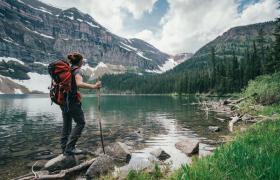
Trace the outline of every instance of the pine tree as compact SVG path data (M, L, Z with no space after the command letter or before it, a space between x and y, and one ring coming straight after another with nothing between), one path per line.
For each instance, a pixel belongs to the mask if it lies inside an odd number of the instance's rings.
M260 47L260 54L259 59L260 57L259 61L260 65L260 72L258 73L263 74L265 73L265 66L263 66L267 63L265 55L265 51L264 44L265 44L264 33L263 29L261 28L258 33L258 37L257 40L258 44Z
M277 17L276 24L277 24L274 35L276 39L275 41L274 48L274 59L275 57L274 63L275 61L274 65L274 69L272 70L277 71L279 71L280 69L280 16L278 19Z

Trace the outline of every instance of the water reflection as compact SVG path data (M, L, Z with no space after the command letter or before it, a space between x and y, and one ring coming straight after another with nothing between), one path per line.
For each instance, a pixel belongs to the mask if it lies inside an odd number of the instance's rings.
M190 98L183 98L164 96L102 96L101 101L101 114L97 111L96 96L88 96L83 98L83 107L86 119L86 127L78 144L81 148L88 148L93 151L100 145L98 121L98 117L102 117L105 144L118 140L122 140L129 136L129 132L142 128L144 131L146 149L139 150L138 153L150 151L153 147L162 147L167 153L171 154L175 166L190 160L175 148L174 144L178 141L187 137L197 137L202 139L211 140L218 138L218 134L209 132L206 128L210 125L219 125L222 130L221 134L227 134L226 125L213 118L217 115L211 112L206 116L205 112L199 110L197 106L191 104L197 100ZM5 174L9 171L12 177L23 173L29 171L26 166L17 166L17 168L11 168L17 163L26 164L32 161L34 152L51 150L54 154L60 153L59 141L62 124L60 109L55 105L51 106L49 97L40 95L18 96L6 96L0 96L0 160L1 158L0 167L1 170L0 175Z

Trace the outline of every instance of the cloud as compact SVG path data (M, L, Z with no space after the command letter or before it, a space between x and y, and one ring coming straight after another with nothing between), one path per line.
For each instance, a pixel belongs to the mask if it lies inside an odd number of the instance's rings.
M42 1L64 9L72 7L76 7L82 11L89 14L101 24L114 33L127 38L134 37L142 39L152 44L161 50L170 54L174 54L184 52L194 52L210 41L230 28L236 26L268 21L273 20L280 15L279 9L277 9L278 4L278 0L261 0L257 1L252 0L240 9L240 5L245 0L167 0L169 7L167 13L161 18L160 25L160 30L156 31L151 29L144 29L136 33L128 30L124 25L128 15L130 15L135 19L141 19L146 12L151 13L156 2L161 0L88 0L69 0L65 1L49 0L40 0Z
M183 52L194 52L207 43L230 28L236 26L268 21L273 20L280 15L279 10L277 10L278 0L262 0L257 3L248 5L240 12L238 9L240 1L232 0L168 0L170 7L168 13L161 19L162 31L157 39L154 34L148 30L144 30L136 34L135 37L142 38L151 43L163 51L172 54Z
M151 12L153 8L153 6L157 0L125 0L122 4L122 8L124 8L128 10L132 15L133 13L134 18L137 19L141 18L144 12Z
M60 8L65 9L73 7L77 7L81 11L89 14L101 24L111 31L111 32L115 33L119 35L127 35L123 23L127 15L126 11L130 13L136 19L140 19L145 12L151 12L156 1L156 0L112 0L78 0L80 1L74 0L61 1L53 0L41 0L42 2L47 3Z

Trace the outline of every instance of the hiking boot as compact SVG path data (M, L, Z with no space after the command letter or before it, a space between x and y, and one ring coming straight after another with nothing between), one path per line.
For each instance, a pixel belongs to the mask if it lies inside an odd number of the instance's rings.
M64 151L64 155L76 155L81 154L85 151L75 148L71 150L66 150Z

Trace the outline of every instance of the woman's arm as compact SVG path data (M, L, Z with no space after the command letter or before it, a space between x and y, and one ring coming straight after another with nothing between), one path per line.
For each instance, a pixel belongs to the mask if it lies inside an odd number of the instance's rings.
M91 84L83 82L83 79L81 75L80 74L76 74L75 76L75 80L76 80L77 87L87 89L98 89L102 87L101 82L101 81L96 82L95 84Z

